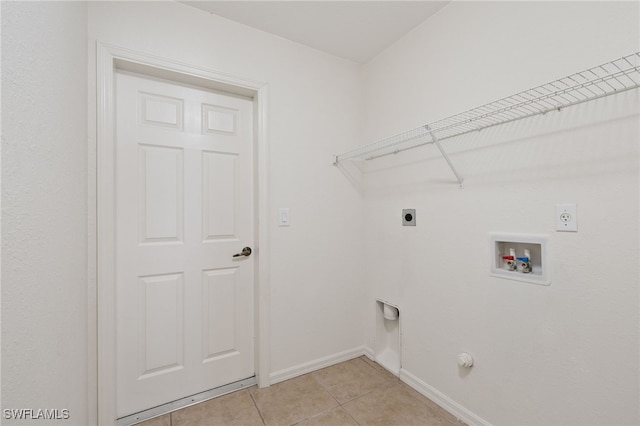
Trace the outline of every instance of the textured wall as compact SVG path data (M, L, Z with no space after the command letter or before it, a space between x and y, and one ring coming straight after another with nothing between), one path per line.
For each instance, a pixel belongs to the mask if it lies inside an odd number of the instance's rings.
M398 304L401 311L404 371L491 423L552 425L639 424L639 272L638 153L640 128L638 90L443 142L465 181L465 189L458 189L453 175L433 145L372 162L364 176L366 199L367 282L371 284L370 305L377 296ZM457 113L639 50L638 3L588 2L453 2L365 67L365 133L370 141ZM548 234L552 285L547 287L489 276L489 232ZM578 203L578 233L556 233L554 216L556 203ZM417 208L417 228L401 228L399 216L402 208ZM455 356L464 350L472 354L477 362L470 372L459 371ZM373 346L374 319L370 319L368 344Z
M87 424L87 247L86 243L87 147L86 4L78 2L61 3L43 2L2 2L2 335L2 409L68 409L70 417L68 424ZM3 418L3 425L13 423Z

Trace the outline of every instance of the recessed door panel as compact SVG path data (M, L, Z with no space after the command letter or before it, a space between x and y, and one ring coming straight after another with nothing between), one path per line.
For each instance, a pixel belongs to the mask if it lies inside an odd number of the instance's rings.
M140 349L141 379L149 376L169 371L183 367L184 351L184 329L183 320L184 316L183 279L182 273L156 276L141 277L139 282L140 288L140 311L138 328L140 332Z
M239 111L214 105L203 105L202 108L203 124L202 129L203 133L219 133L236 134L236 127L238 112Z
M139 145L139 151L140 213L140 220L141 242L183 241L183 201L184 197L183 174L183 153L181 148L172 148L144 145Z
M203 152L202 156L203 162L202 166L203 208L203 219L204 241L237 238L235 230L236 212L236 199L238 172L238 155L215 152Z
M220 357L229 356L238 353L236 342L237 327L236 320L236 310L239 302L236 292L237 288L238 268L207 271L203 272L203 337L204 347L203 361L210 361Z
M151 126L157 126L179 130L183 130L183 100L154 94L144 93L139 93L139 101L140 123Z

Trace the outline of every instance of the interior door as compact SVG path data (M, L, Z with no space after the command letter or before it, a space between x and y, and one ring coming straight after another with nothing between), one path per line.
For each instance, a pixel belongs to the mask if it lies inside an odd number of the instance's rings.
M244 248L254 246L252 100L120 71L116 75L116 214L117 416L121 417L227 384L254 376L254 258Z

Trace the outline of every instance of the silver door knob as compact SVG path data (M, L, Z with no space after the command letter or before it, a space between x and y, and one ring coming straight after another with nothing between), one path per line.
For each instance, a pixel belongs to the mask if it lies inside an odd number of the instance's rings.
M252 251L253 250L249 247L244 247L240 253L237 253L233 255L234 259L236 257L246 256L247 257L251 255Z

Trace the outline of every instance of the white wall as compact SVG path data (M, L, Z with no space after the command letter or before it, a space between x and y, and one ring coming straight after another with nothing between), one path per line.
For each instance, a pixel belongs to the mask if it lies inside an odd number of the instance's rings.
M477 416L471 420L503 425L639 424L639 212L638 152L640 128L638 95L635 91L444 142L444 146L465 179L465 189L458 189L455 179L433 145L372 162L364 173L367 263L367 281L370 286L367 343L374 348L374 298L381 297L400 305L403 334L402 368L406 377L440 397L444 395ZM638 3L584 2L453 2L364 67L365 135L370 142L479 105L639 50ZM493 231L549 235L552 281L549 287L490 277L488 233ZM554 213L557 202L578 204L578 233L555 233ZM417 228L401 228L399 216L402 208L417 208ZM477 363L469 373L459 370L455 356L464 350L472 354Z
M2 409L68 409L70 417L66 424L87 424L87 247L86 243L87 191L87 124L86 101L87 97L86 4L80 3L2 2L2 300ZM32 424L43 420L11 421L3 418L3 424Z
M92 62L96 40L201 67L269 83L269 126L271 269L271 370L278 380L287 370L318 359L362 347L364 342L363 301L363 257L348 255L357 251L362 241L361 199L353 187L345 183L341 174L331 165L332 155L354 146L359 142L361 110L360 106L361 90L360 69L357 65L184 5L172 2L91 2L89 6L89 39ZM292 225L288 228L277 227L278 207L290 207ZM90 95L95 93L95 73L90 71Z

